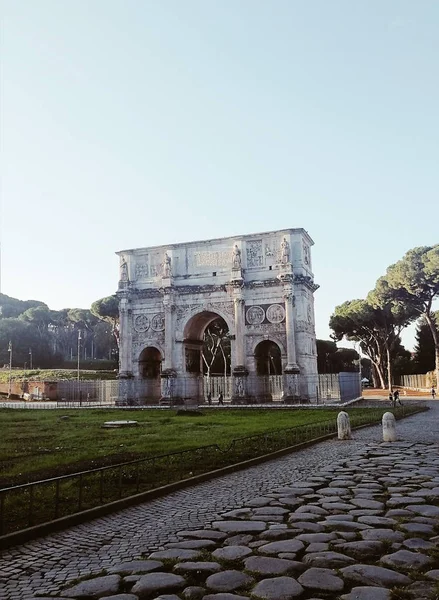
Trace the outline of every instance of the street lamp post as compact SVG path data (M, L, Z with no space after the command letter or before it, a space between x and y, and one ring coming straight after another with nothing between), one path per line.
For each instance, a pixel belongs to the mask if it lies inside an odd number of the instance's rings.
M82 395L80 389L80 356L81 336L81 332L79 329L78 334L78 338L77 359L77 377L78 395L80 403L81 405L82 403Z
M32 358L32 350L33 349L29 348L29 352L30 364L30 369L31 371L33 367Z
M8 346L9 358L9 375L8 394L8 398L12 397L11 396L11 382L12 362L12 342L10 341Z

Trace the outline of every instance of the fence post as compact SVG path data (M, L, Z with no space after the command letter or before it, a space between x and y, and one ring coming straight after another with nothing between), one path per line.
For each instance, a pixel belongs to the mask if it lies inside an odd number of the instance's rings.
M81 510L82 506L82 474L80 474L79 479L79 486L78 505L78 510Z
M59 510L59 479L57 479L56 482L56 487L55 506L55 519L58 518Z
M31 527L33 523L33 509L34 489L34 485L30 485L29 508L28 523L29 527Z

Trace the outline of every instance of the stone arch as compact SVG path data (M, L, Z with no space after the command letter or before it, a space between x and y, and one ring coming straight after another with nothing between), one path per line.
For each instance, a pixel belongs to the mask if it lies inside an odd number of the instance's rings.
M182 326L183 336L183 340L189 339L188 335L197 329L202 324L204 324L201 335L198 339L202 340L205 329L212 321L219 317L223 319L226 323L230 333L234 333L234 323L232 317L224 311L218 310L216 306L214 307L197 307L196 312L192 312L192 314L188 315Z
M272 375L282 375L282 358L281 349L277 343L269 339L264 339L257 344L254 350L256 369L257 375L267 376Z
M287 357L287 353L284 342L278 337L271 334L267 337L261 335L252 337L252 342L250 346L251 350L251 355L254 356L256 348L260 343L266 341L270 341L279 346L282 358Z

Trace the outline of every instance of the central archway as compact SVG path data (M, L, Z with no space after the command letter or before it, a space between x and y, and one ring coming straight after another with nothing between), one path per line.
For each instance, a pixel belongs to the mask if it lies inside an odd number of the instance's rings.
M270 340L264 340L257 345L254 352L256 367L256 382L255 389L257 401L262 403L280 399L282 392L282 360L280 347L274 342Z
M161 396L161 365L163 357L160 351L155 346L149 346L144 348L139 357L139 374L143 382L143 393L147 402L155 403L159 401Z
M231 369L231 343L228 325L223 317L213 312L204 311L192 317L186 325L184 332L184 358L186 395L192 399L197 396L199 401L210 401L222 394L223 398L230 397L231 389L230 375Z

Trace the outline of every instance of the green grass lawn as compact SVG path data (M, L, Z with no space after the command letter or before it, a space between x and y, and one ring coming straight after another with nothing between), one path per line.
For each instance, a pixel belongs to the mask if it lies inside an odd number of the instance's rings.
M303 410L267 411L242 410L208 411L202 416L177 416L176 411L144 410L29 410L1 409L0 414L0 487L27 482L149 456L212 444L227 446L232 439L270 430L336 419L337 410ZM131 429L103 429L102 424L108 420L127 420L136 420L140 425ZM351 417L366 415L368 409L351 409ZM70 419L60 419L66 415Z

